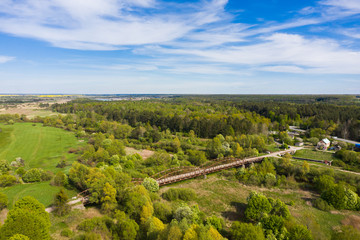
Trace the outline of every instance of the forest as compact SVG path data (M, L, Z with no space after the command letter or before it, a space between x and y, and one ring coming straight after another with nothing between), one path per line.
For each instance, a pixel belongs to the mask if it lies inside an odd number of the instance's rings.
M73 134L81 144L70 146L65 155L54 162L53 168L44 169L40 164L30 168L26 159L5 159L0 161L0 195L0 209L9 208L6 219L0 229L0 239L183 239L187 240L198 239L300 239L355 239L360 237L359 229L354 226L338 222L332 226L318 227L299 220L295 214L298 201L287 201L284 194L269 196L265 191L306 192L312 196L304 205L322 216L321 221L327 216L337 220L336 211L348 216L357 216L360 209L360 176L342 170L359 171L360 154L352 144L334 142L332 135L359 141L360 111L356 96L250 96L219 96L173 96L140 100L101 101L90 98L78 98L68 102L48 105L55 115L29 118L25 115L0 115L2 134L26 123L28 128L57 128ZM179 187L178 183L159 188L156 175L168 169L196 169L213 164L227 157L242 159L264 155L294 146L297 142L304 142L308 151L318 154L330 154L334 159L333 168L296 160L289 154L279 157L265 158L262 162L232 169L191 180L184 181L184 185L197 181L224 181L250 188L237 210L240 214L231 219L219 211L210 213L200 200L201 190L188 187ZM46 183L59 188L51 205L51 214L45 212L45 206L35 198L27 196L17 200L10 209L7 192L12 187L24 184ZM67 195L70 190L82 195L86 208L100 212L95 217L79 219L75 223L71 222L77 212L68 203L72 199ZM332 152L315 150L317 143L324 138L332 138L332 146L342 148ZM290 126L295 126L303 131L292 139ZM142 155L144 151L152 152L149 156ZM60 227L56 224L62 221L64 226ZM56 135L55 139L59 139L61 135Z

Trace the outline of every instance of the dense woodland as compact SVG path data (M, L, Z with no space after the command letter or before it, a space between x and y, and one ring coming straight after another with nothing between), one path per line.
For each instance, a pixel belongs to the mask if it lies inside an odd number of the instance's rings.
M255 96L251 98L222 96L182 96L177 97L136 101L97 101L86 99L79 99L63 104L52 104L52 110L60 114L55 116L39 117L29 120L26 116L12 115L0 115L0 121L11 125L18 122L32 122L73 131L79 139L87 142L85 147L68 149L78 155L77 161L73 163L68 171L61 171L70 165L64 158L56 166L61 170L55 174L39 168L26 169L20 159L10 164L8 159L0 161L0 187L8 187L16 184L49 181L54 185L83 192L87 195L89 205L100 209L103 216L85 220L78 224L76 231L67 228L61 232L62 236L74 239L210 239L295 239L303 240L317 239L307 226L296 223L288 208L290 204L253 191L248 197L243 217L226 226L222 216L207 216L193 201L196 191L186 188L170 188L160 196L158 183L151 177L167 168L186 167L201 167L219 158L230 156L242 159L279 150L295 143L286 132L291 124L309 130L302 138L310 142L329 135L336 135L358 140L360 124L360 107L354 98L330 96L307 97L301 102L299 97L268 97L272 101L265 101L266 97ZM262 163L228 171L223 175L231 181L238 181L250 186L285 189L302 189L316 192L318 197L312 202L313 206L323 211L341 210L360 211L360 176L313 168L305 161L301 165L292 163L290 154L279 158L265 159ZM0 239L50 239L49 229L51 224L47 213L38 201L29 197L19 200L9 212L7 219L0 229ZM360 156L351 145L342 144L342 150L337 152L337 164L357 170L360 163ZM62 189L54 198L54 216L66 216L71 211L67 203L68 197ZM345 239L350 236L360 237L360 233L355 229L345 226L332 234L333 239ZM126 155L125 146L140 149L149 149L156 152L145 160L137 153ZM6 195L0 193L0 209L7 207ZM143 178L142 184L135 184L134 178ZM26 223L20 219L27 219Z

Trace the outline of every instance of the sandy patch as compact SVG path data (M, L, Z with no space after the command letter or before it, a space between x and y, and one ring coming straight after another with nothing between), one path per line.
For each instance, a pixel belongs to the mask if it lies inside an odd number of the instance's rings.
M125 147L125 150L127 155L131 155L137 153L141 156L144 160L150 157L154 154L154 151L148 150L146 149L138 150L134 148L129 147Z
M359 230L360 230L360 216L356 215L351 215L347 217L340 222L344 225L350 225Z

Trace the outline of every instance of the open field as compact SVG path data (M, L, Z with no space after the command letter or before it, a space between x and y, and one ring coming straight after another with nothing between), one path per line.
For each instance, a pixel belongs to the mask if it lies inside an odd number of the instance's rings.
M294 155L294 157L305 158L317 160L340 160L334 156L333 157L333 153L325 151L319 151L308 149L298 150Z
M262 193L268 197L278 198L287 203L294 201L294 206L288 206L290 211L296 222L303 224L309 227L313 233L315 239L329 239L333 228L340 225L343 220L347 218L359 218L359 214L354 212L346 211L338 211L334 214L316 209L311 206L311 199L317 197L314 193L298 189L293 190L287 189L283 190L274 188L270 189L251 186L246 186L236 181L232 181L221 178L216 174L212 174L206 179L194 179L167 186L160 189L161 193L170 188L177 188L182 187L195 189L197 196L193 201L199 204L199 208L206 213L207 216L214 215L225 217L226 225L229 227L232 221L242 220L244 215L244 211L246 207L246 198L252 190Z
M40 183L22 184L9 187L1 189L0 191L4 193L8 196L9 204L8 208L11 209L15 202L23 197L27 196L31 196L35 198L40 202L46 207L50 206L52 204L54 196L59 191L61 187L53 186L48 182L42 182ZM66 192L70 198L76 195L78 192L65 189Z
M24 159L26 168L41 168L55 172L60 171L56 166L57 164L64 156L69 164L76 159L76 155L68 153L69 148L73 147L74 148L83 144L79 142L72 132L69 132L62 129L50 127L44 127L40 124L32 125L32 123L16 123L13 125L8 125L0 124L0 129L3 129L0 133L0 159L5 159L9 162L15 160L15 158L20 157Z
M37 116L44 117L53 115L57 115L60 113L53 112L50 110L46 108L42 108L38 105L41 104L47 104L51 105L55 103L59 103L59 104L68 102L71 99L62 98L58 99L54 99L56 100L50 99L41 101L31 102L27 102L13 105L11 104L6 104L0 105L0 114L14 114L25 115L29 118L31 119ZM37 96L40 97L42 96Z

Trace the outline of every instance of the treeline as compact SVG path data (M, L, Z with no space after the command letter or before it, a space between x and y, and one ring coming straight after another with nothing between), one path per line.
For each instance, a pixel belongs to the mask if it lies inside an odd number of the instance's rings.
M130 126L135 127L140 123L144 124L148 123L163 129L168 129L175 132L188 132L192 129L197 136L205 138L214 137L219 134L227 135L265 133L268 129L270 121L264 117L250 112L237 109L226 105L216 104L208 104L201 102L191 102L183 98L182 101L164 100L152 100L132 102L127 101L117 102L91 102L75 101L64 104L53 104L53 110L62 113L76 113L82 118L94 119L98 115L102 116L109 121L115 121L129 124Z
M358 119L360 119L360 106L356 105L349 105L347 106L323 103L311 104L276 103L276 102L246 102L236 105L240 109L245 109L256 113L271 119L272 122L277 122L279 126L294 125L298 125L304 129L319 128L326 130L328 134L332 134L347 139L360 140L360 123Z

